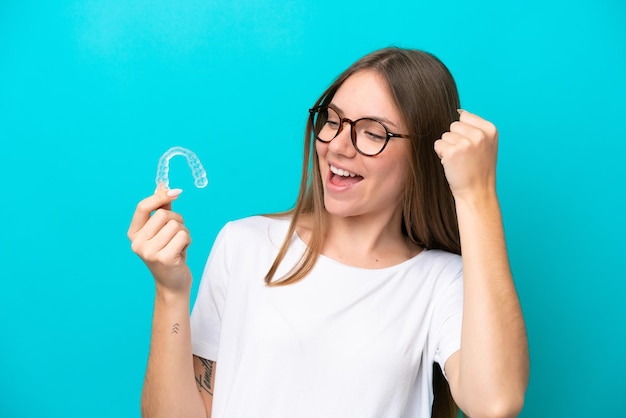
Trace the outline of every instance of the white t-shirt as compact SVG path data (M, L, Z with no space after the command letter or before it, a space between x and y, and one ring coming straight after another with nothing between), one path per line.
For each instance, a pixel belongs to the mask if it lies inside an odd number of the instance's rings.
M288 229L289 220L256 216L228 223L218 235L206 266L191 317L192 346L194 355L217 362L212 417L217 418L361 418L430 417L432 402L432 366L435 361L442 365L460 346L462 307L462 265L460 256L437 250L423 251L413 258L394 266L380 269L363 269L345 265L322 255L309 275L297 283L281 287L266 287L263 278L272 264ZM287 255L275 277L279 278L294 265L306 247L298 237L294 235Z

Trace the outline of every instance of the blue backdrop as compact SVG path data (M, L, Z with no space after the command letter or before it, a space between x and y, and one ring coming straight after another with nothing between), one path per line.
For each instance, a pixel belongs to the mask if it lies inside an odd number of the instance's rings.
M154 284L147 270L130 249L125 233L136 202L153 191L157 158L172 145L194 149L208 170L209 187L197 190L183 158L172 159L171 186L186 189L174 208L183 213L194 238L188 260L197 279L218 229L228 220L252 214L288 209L295 199L299 177L302 135L308 108L339 71L367 52L390 44L433 51L450 67L458 82L464 108L492 120L500 128L499 188L513 269L527 321L531 350L532 376L522 417L625 417L626 276L621 264L626 255L623 198L625 189L626 5L618 0L500 2L435 1L269 1L84 0L26 1L4 0L0 5L0 122L2 201L0 208L0 417L136 417L148 349Z

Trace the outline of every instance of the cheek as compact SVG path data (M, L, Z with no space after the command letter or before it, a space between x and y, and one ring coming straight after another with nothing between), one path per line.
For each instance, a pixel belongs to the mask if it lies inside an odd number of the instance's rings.
M315 154L312 161L316 161L321 177L325 178L328 168L328 164L326 160L328 149L328 145L317 141L315 146L316 156Z
M406 164L396 164L390 168L390 174L389 179L395 183L399 189L403 189L405 185L407 177L407 168Z
M386 174L383 188L388 190L389 198L395 201L395 199L399 199L403 196L407 182L409 167L406 155L404 155L395 160L395 162L386 166L385 169Z
M323 143L319 141L315 141L315 149L318 157L318 161L321 158L325 158L326 153L328 148L328 145Z
M406 182L410 169L410 163L409 159L410 159L412 155L410 147L405 144L402 148L401 155L398 156L397 164L396 164L398 171L398 176L400 177L403 187Z
M321 143L318 141L316 141L315 152L313 156L313 160L318 172L321 179L324 179L326 175L326 170L328 170L328 165L325 159L327 148L326 144Z
M398 182L402 187L406 181L407 175L409 170L408 151L403 151L403 153L398 153L391 158L386 162L382 168L382 172L387 174L386 177L393 180Z

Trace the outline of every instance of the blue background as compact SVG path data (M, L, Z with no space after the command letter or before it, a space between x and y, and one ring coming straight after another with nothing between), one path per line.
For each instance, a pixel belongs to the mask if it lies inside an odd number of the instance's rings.
M197 190L183 157L172 159L171 186L186 189L174 208L183 213L194 238L188 261L198 279L217 230L229 219L290 208L295 198L300 172L302 134L308 108L337 74L363 54L390 44L429 50L444 60L456 77L464 108L493 121L500 128L499 188L512 265L526 318L531 347L532 371L523 417L625 417L626 279L622 265L626 253L623 196L625 189L626 8L622 1L535 1L508 3L497 1L301 1L237 0L231 1L115 0L3 1L0 5L0 177L2 184L0 214L0 417L136 417L149 344L153 283L148 271L130 249L125 232L137 201L153 192L157 158L172 145L186 146L197 153L208 171L209 187Z

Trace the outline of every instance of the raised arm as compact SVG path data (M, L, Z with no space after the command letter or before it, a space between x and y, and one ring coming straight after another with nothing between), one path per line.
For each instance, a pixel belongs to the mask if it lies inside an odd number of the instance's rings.
M447 360L445 367L453 397L461 409L470 417L513 417L518 415L522 408L529 377L529 358L526 331L518 296L514 284L509 264L500 208L496 193L496 163L498 135L495 126L470 112L461 111L460 120L452 124L449 132L445 133L435 144L435 150L440 158L453 194L455 198L461 241L464 276L464 301L461 344L461 349Z
M213 382L215 366L211 363L210 370L206 370L203 362L192 356L189 313L190 302L191 276L186 260L186 250L191 241L189 234L180 215L171 211L171 202L178 197L180 190L166 191L162 189L139 203L128 231L128 236L132 243L132 248L146 264L154 277L156 286L150 350L141 401L141 413L143 417L174 417L197 418L210 417L212 398L212 385L210 393L205 388Z

